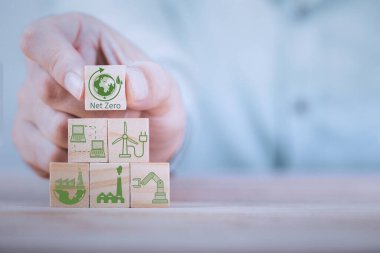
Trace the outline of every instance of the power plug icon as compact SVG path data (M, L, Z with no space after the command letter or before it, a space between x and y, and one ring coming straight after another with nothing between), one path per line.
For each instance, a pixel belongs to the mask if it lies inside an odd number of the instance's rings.
M148 141L148 134L147 136L146 132L140 132L139 138L139 142L143 142L141 143L146 142Z

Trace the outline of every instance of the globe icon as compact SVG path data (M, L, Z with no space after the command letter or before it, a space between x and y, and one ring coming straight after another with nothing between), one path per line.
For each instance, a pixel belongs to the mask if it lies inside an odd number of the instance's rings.
M97 94L105 98L111 95L115 91L116 85L115 81L112 76L111 76L107 74L101 74L97 76L94 81L94 89Z

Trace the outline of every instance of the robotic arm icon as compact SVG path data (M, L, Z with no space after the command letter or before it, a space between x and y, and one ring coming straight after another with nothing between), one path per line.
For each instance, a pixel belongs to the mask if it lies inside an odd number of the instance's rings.
M149 174L142 179L140 178L135 178L132 180L136 182L136 184L132 185L135 188L140 188L146 185L152 180L156 183L157 186L154 199L152 200L152 204L167 204L168 202L165 191L164 190L164 184L163 180L158 177L154 172L150 172Z

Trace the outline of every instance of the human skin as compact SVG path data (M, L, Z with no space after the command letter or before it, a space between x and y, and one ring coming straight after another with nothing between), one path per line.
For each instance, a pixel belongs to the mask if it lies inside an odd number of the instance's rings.
M18 110L13 128L13 140L23 159L39 176L49 177L49 162L67 161L67 118L94 118L101 117L112 118L129 117L150 119L150 161L169 161L180 148L184 138L185 120L185 112L180 92L176 83L168 71L158 64L153 62L140 50L127 39L99 20L91 16L79 13L70 13L62 15L52 16L35 21L27 27L21 38L21 48L25 57L26 71L25 80L18 94ZM128 108L124 111L84 111L84 84L83 73L84 65L107 65L122 64L127 65L127 72L125 80Z

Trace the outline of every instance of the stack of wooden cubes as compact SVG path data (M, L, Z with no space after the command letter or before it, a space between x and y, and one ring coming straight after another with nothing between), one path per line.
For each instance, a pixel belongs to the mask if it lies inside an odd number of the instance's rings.
M76 118L68 120L68 163L50 163L50 199L51 207L82 207L86 208L113 207L168 207L170 203L170 167L168 163L149 163L149 119L141 118ZM86 66L85 71L86 81L86 109L95 110L103 110L105 106L102 100L93 96L89 96L93 77L97 77L97 87L106 87L111 84L112 91L118 95L112 98L113 109L124 110L126 106L125 95L125 88L121 87L125 76L125 66ZM87 107L91 100L95 100L93 108ZM101 94L105 99L107 94L102 90ZM114 74L116 68L119 72Z

